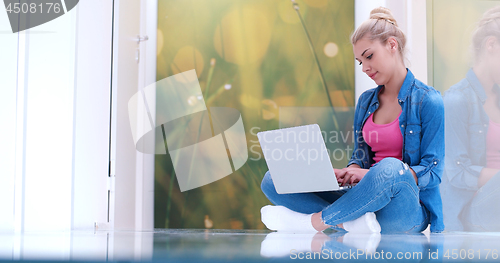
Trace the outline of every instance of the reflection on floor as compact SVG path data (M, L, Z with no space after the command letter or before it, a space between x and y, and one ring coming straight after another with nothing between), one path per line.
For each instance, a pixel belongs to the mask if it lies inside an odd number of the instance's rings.
M159 229L152 232L124 232L114 231L50 233L32 233L18 234L0 233L0 261L24 260L61 261L154 261L191 262L208 261L212 262L233 261L238 262L261 261L273 261L309 259L358 260L392 260L405 259L411 262L417 262L430 260L443 261L465 260L470 261L500 261L500 233L481 233L447 232L439 234L412 234L384 235L376 234L368 235L333 232L310 234L299 234L249 230L192 230Z

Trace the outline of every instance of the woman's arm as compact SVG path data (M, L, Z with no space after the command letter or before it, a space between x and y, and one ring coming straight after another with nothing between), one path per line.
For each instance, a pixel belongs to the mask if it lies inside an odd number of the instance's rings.
M364 169L360 167L356 164L353 164L343 169L334 169L337 177L338 182L342 184L341 185L358 183L364 176L369 170L370 169ZM418 185L418 179L415 172L410 167L410 170L414 178L417 185Z
M411 168L410 167L410 172L411 172L414 178L417 185L418 185L418 177L416 175L415 171Z
M361 153L365 155L369 153L364 153L362 149L360 149L359 136L361 131L357 132L357 124L361 122L362 115L360 111L360 105L366 101L366 96L370 95L366 92L359 97L354 114L354 120L353 125L354 143L353 152L350 160L346 168L340 169L334 169L337 180L341 185L349 184L353 184L359 182L368 171L368 169L363 169L363 159Z
M420 162L416 165L410 166L417 178L418 185L420 189L437 187L440 183L444 164L445 139L444 132L444 123L445 119L444 112L444 104L441 96L439 92L431 89L425 96L421 104L420 114L421 124L420 157Z
M358 102L355 109L354 116L353 128L354 142L353 152L347 167L349 167L355 164L358 167L363 167L363 161L361 157L362 150L360 150L358 140L359 142L359 132L356 132L356 124L360 122L360 114L361 116L360 111L361 111L360 106L362 102L366 99L364 99L367 95L366 91L359 97Z
M479 188L483 186L495 175L499 172L500 172L500 170L491 168L483 168L480 173L478 181L478 186Z
M469 132L469 104L467 98L464 97L464 94L456 92L447 92L444 98L446 129L446 150L445 167L447 179L453 186L460 189L475 190L479 189L478 180L483 167L472 163L469 150L470 139Z

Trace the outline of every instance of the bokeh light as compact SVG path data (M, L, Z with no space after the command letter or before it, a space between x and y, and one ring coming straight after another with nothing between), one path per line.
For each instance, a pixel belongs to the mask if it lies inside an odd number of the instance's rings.
M203 56L195 47L191 46L185 46L179 50L174 58L171 68L172 72L176 74L190 70L194 68L196 71L198 78L202 74L204 66ZM179 82L183 80L178 79Z
M266 16L260 11L249 6L235 8L228 12L222 19L220 25L216 26L214 37L214 46L218 54L227 61L239 65L243 65L261 60L267 51L271 37L271 27Z
M336 44L332 42L327 42L329 43L325 44L324 49L323 48L324 53L327 57L331 57L331 58L336 56L337 55L339 50L337 45Z

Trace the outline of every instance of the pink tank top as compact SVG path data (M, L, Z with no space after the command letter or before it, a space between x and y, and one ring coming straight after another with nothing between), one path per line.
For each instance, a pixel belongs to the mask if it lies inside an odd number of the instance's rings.
M370 146L375 155L374 158L375 163L387 157L392 157L397 159L402 160L402 156L403 138L399 126L399 118L401 112L395 120L388 124L377 124L373 122L373 114L370 115L366 121L363 127L363 136L368 145Z
M486 139L486 153L487 163L486 167L489 168L500 169L500 124L490 121L489 122L489 126Z

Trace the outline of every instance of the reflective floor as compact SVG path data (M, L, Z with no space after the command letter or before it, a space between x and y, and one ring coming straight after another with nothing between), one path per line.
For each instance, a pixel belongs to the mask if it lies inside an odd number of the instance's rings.
M189 230L159 229L152 232L120 232L116 231L43 233L9 234L0 232L0 261L26 260L31 261L151 261L174 262L227 262L282 261L314 259L346 260L363 261L370 260L385 261L406 260L411 262L438 261L500 261L500 233L476 233L452 232L437 234L414 234L384 235L376 234L368 235L332 232L312 234L298 234L248 230Z

